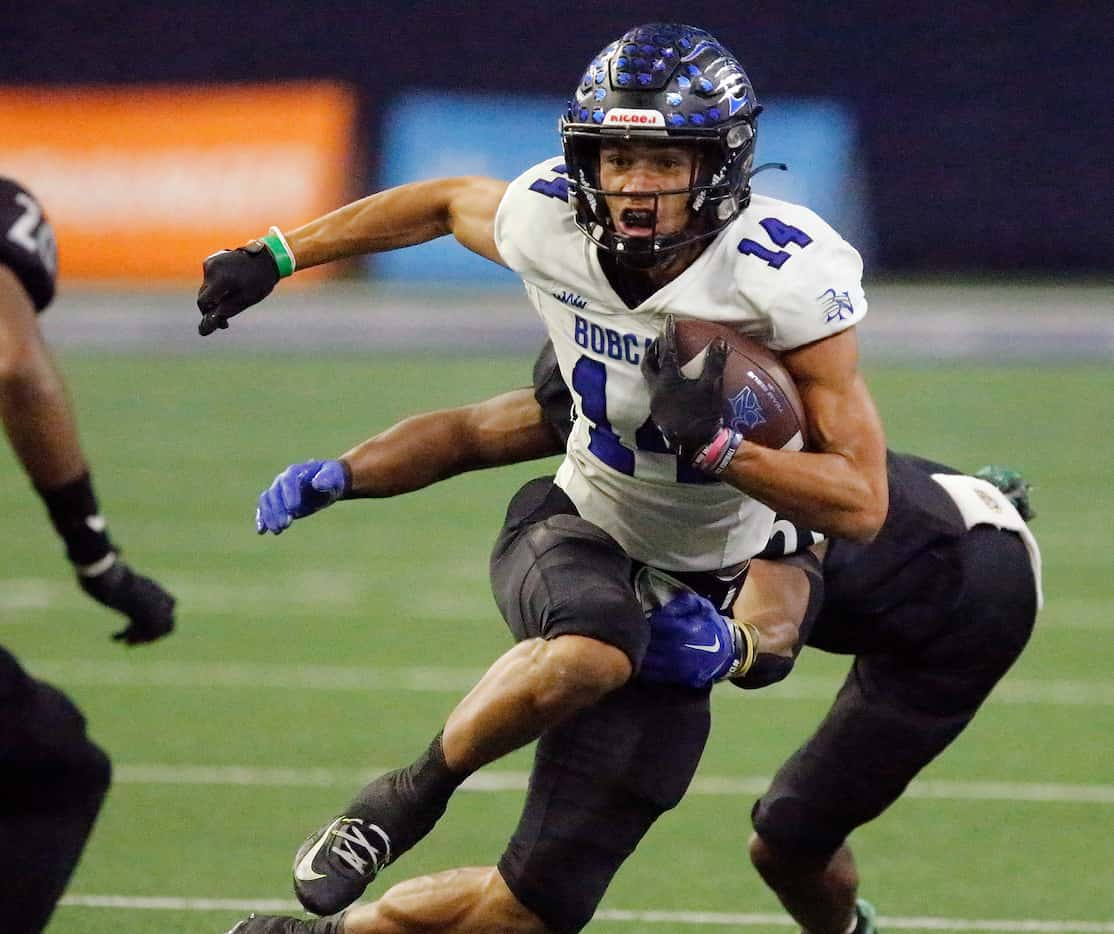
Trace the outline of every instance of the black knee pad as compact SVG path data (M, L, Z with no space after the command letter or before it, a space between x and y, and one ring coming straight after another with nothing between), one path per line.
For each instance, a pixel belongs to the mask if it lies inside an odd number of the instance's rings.
M631 583L631 560L613 538L601 529L577 515L559 514L542 518L518 530L492 561L492 584L498 606L517 639L579 635L605 642L624 652L637 672L649 642L649 628Z
M845 835L841 831L827 827L824 815L816 812L804 801L798 797L769 793L754 804L751 814L753 828L763 840L778 856L800 863L813 863L822 864L842 845Z
M534 601L541 618L541 634L547 638L571 634L589 637L616 647L626 654L634 670L639 669L649 642L649 627L631 583L631 561L614 540L595 525L577 516L557 515L535 525L528 534L536 556L541 599Z

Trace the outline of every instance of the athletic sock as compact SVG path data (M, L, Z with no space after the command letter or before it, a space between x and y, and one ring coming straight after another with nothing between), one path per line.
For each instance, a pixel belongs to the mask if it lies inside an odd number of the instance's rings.
M106 530L105 521L99 513L90 473L86 472L76 479L62 486L51 489L36 488L47 509L54 528L65 543L67 556L81 574L99 573L111 565L110 556L114 556L113 547Z
M426 750L405 770L414 789L417 793L444 794L449 797L461 783L467 778L467 774L457 773L448 766L442 744L443 730L438 732Z
M344 812L346 816L362 818L381 827L390 838L392 859L409 849L429 831L444 812L453 793L467 776L454 773L446 763L441 743L442 735L439 731L425 751L409 766L381 776L365 787Z

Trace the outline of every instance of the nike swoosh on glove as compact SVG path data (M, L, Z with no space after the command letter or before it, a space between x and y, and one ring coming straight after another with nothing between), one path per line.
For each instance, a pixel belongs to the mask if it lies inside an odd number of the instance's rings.
M744 646L737 625L723 617L709 600L691 591L685 591L647 616L651 631L651 639L638 676L647 681L676 684L697 689L707 688L716 682L730 676L738 669Z

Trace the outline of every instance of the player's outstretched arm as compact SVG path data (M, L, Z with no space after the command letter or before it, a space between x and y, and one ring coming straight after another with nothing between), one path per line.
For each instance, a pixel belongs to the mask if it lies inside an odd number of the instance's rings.
M564 446L547 421L531 390L524 387L474 404L409 417L345 453L341 459L349 465L353 479L351 495L355 497L386 497L414 491L464 472L528 461L560 453Z
M279 534L295 520L312 514L342 498L383 498L415 491L463 472L532 460L561 452L561 441L546 421L530 389L520 389L472 405L411 416L351 449L336 460L308 462L287 467L259 497L256 520L257 532Z
M198 295L198 307L203 317L198 330L203 336L228 326L228 319L264 299L281 279L301 269L356 256L402 248L452 234L462 245L493 262L503 263L494 241L494 223L498 207L507 186L505 182L477 176L466 176L413 183L382 191L351 203L285 233L273 227L268 234L234 250L222 250L209 256L203 263L203 282Z
M306 268L354 256L382 252L422 243L451 234L465 247L494 262L503 264L494 239L495 216L507 186L507 182L478 176L465 176L412 183L381 191L349 204L293 230L285 236L299 268Z

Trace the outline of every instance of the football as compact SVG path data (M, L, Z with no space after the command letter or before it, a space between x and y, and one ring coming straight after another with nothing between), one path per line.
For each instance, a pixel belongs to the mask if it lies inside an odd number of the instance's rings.
M701 374L707 347L718 337L723 337L728 347L723 383L723 407L725 424L742 433L746 440L771 448L798 451L804 448L808 432L803 406L795 384L774 351L728 326L702 320L676 319L675 329L678 357L683 374L691 378Z

